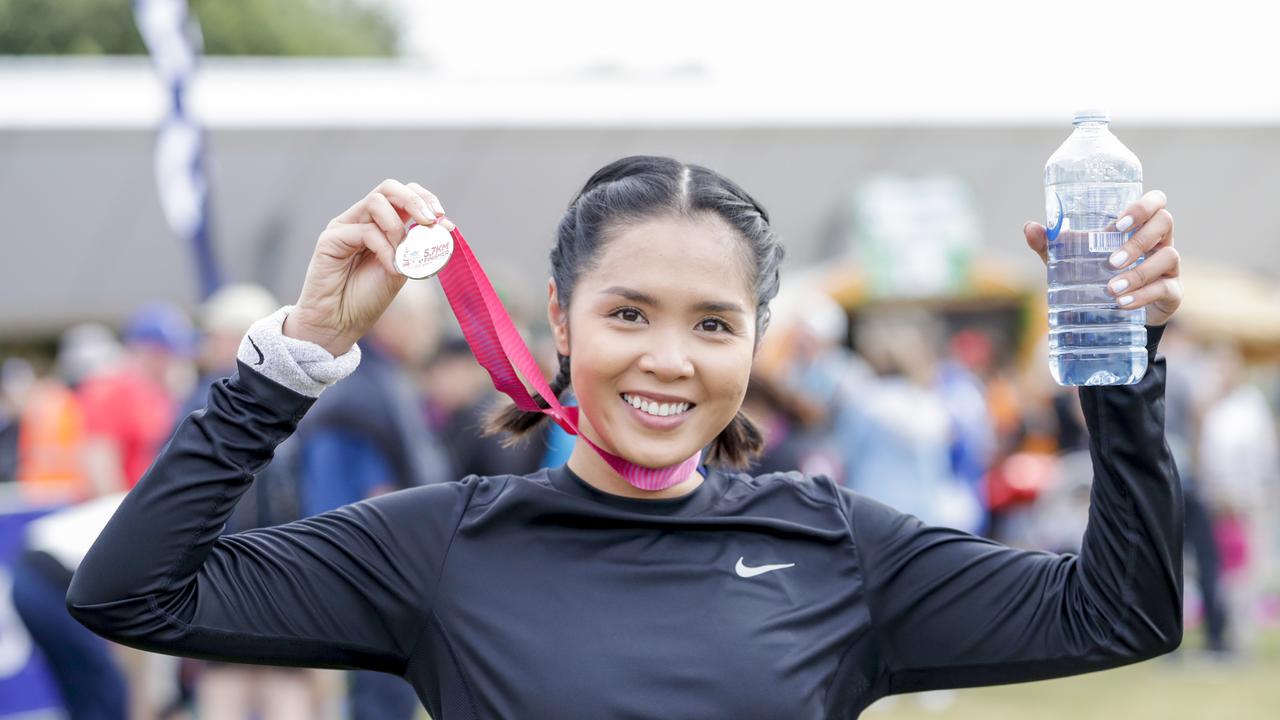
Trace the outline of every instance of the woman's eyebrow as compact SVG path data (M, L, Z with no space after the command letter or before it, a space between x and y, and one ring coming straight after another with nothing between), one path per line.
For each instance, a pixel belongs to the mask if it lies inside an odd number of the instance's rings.
M617 295L631 301L656 307L660 307L661 303L652 296L637 290L623 286L612 286L601 291L601 294ZM736 302L703 300L693 304L693 309L705 312L728 313L744 313L742 306Z

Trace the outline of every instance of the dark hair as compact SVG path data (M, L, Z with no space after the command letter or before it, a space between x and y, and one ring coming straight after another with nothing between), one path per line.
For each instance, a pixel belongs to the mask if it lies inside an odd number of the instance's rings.
M756 343L769 325L769 302L778 294L783 246L770 227L767 211L736 183L707 168L657 156L629 156L613 162L595 172L570 203L560 223L550 262L560 305L568 309L578 275L590 268L610 232L623 225L663 215L693 216L710 211L724 220L742 236L754 273L752 280L756 296ZM741 411L710 444L705 460L710 464L742 468L763 449L763 435ZM541 413L523 411L508 403L488 418L485 434L507 434L506 446L518 442L547 417ZM550 386L558 397L570 384L570 357L560 355L558 371Z

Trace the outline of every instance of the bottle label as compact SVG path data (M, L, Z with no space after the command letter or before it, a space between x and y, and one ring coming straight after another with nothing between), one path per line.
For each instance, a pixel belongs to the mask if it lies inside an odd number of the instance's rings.
M1113 232L1089 232L1088 237L1088 241L1089 251L1095 253L1109 253L1113 252L1121 247L1124 241L1125 233L1112 231Z

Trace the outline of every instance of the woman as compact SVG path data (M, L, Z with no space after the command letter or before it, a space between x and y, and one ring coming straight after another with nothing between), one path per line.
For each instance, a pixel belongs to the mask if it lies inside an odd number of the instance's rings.
M239 372L214 387L206 410L192 414L104 532L75 577L67 600L76 618L114 640L156 651L246 662L368 668L401 675L412 684L434 718L849 718L885 694L1046 678L1108 668L1169 652L1181 638L1181 505L1176 473L1162 434L1164 360L1154 354L1164 323L1179 304L1178 260L1163 193L1150 192L1127 210L1138 227L1125 250L1148 259L1124 274L1135 307L1147 307L1150 369L1137 385L1081 388L1097 476L1093 514L1080 557L1017 550L951 529L930 526L817 476L788 473L753 477L713 467L741 463L760 447L760 435L739 412L783 253L764 210L740 187L710 170L658 157L629 157L604 167L589 179L560 222L548 290L548 316L561 360L554 391L572 386L582 409L579 438L567 465L523 476L469 477L381 496L287 525L218 537L236 501L323 388L353 368L361 338L405 281L392 262L407 220L450 226L437 199L422 187L388 180L329 224L318 240L299 301L256 323L241 346ZM676 466L706 447L709 462L650 491L630 484L586 440L630 462L650 469ZM543 416L508 410L494 420L504 430L527 433ZM1046 258L1044 227L1028 223L1027 244Z

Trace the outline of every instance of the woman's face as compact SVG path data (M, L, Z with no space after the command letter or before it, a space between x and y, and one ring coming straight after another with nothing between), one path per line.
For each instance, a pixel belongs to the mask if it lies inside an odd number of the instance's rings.
M643 466L658 467L680 463L712 440L737 414L748 384L755 340L755 303L744 241L724 220L711 212L694 218L662 217L616 228L605 241L593 265L578 276L567 315L560 309L554 281L550 285L549 315L559 353L571 356L571 381L581 409L580 431L605 449Z

